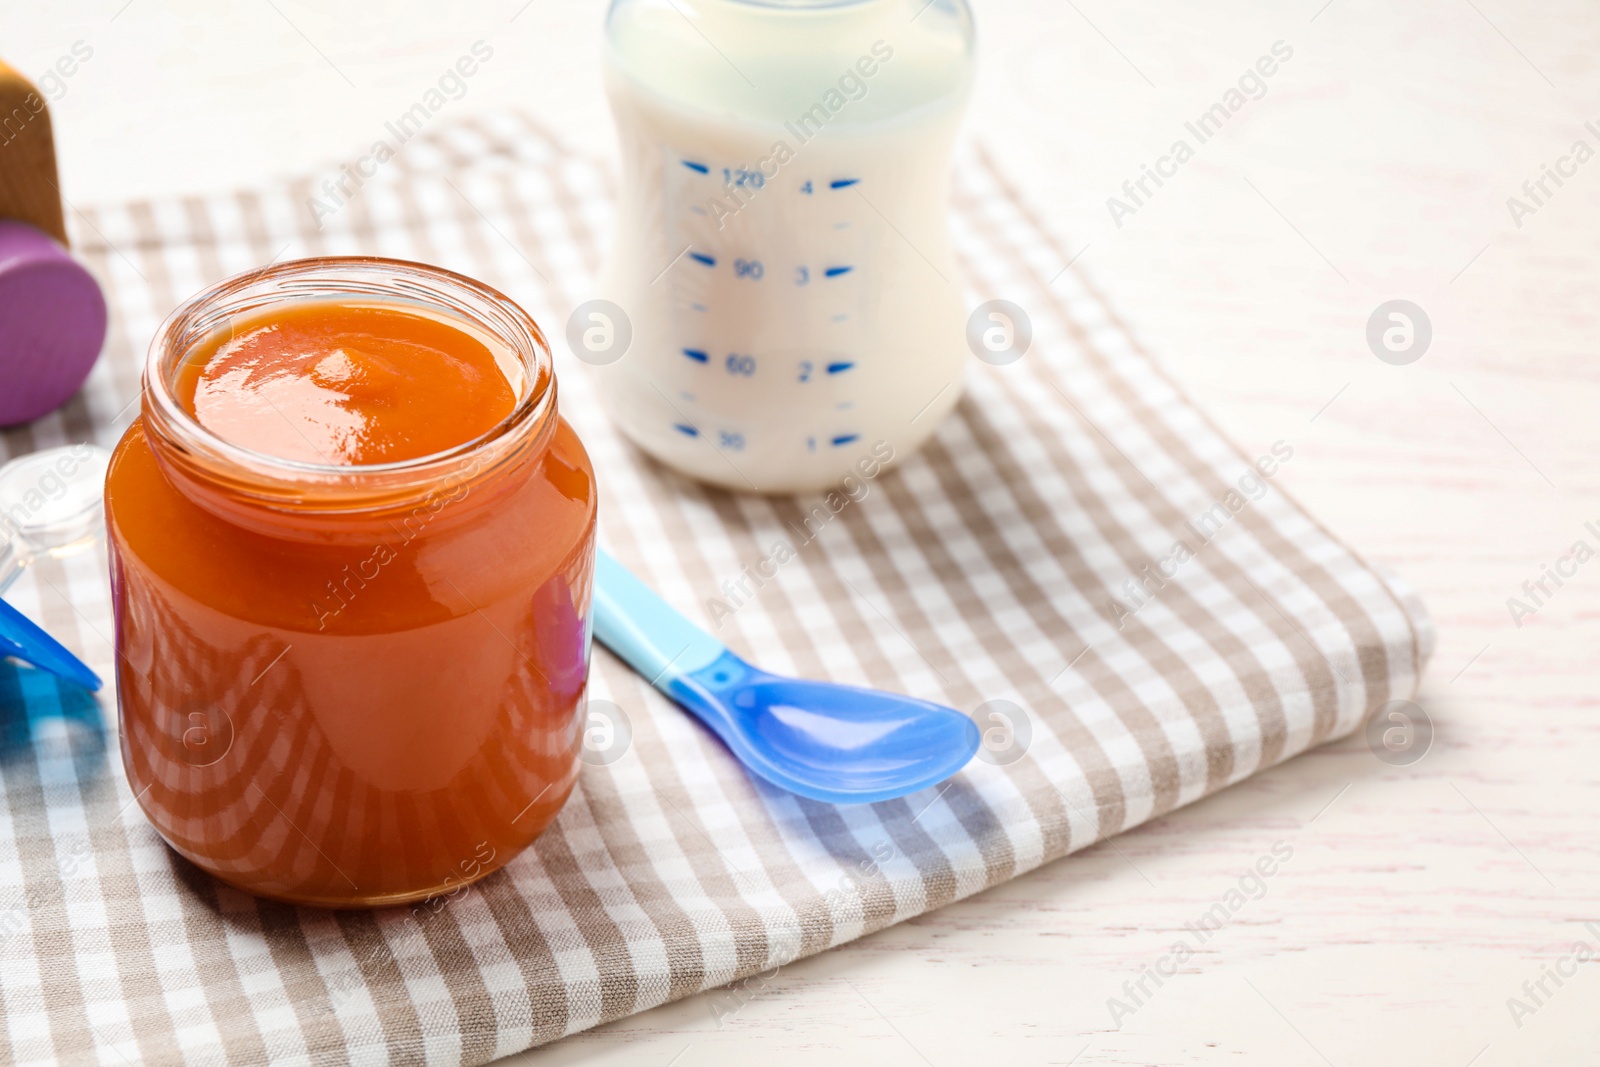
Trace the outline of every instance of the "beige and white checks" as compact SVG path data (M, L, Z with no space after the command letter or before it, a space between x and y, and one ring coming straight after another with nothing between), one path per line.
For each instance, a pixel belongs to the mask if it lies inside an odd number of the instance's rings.
M817 501L733 496L689 483L630 450L600 415L581 365L558 351L562 409L589 445L600 482L602 541L678 607L709 622L708 604L782 540L799 550L717 630L732 647L770 669L904 691L978 713L993 748L949 784L899 801L842 809L785 795L747 777L711 736L597 648L590 695L620 705L631 722L631 748L609 765L590 765L558 822L500 874L421 912L327 913L260 901L216 883L170 853L140 815L122 775L113 695L93 701L30 670L0 664L0 1058L21 1063L479 1063L764 970L959 899L1177 807L1357 727L1386 701L1412 696L1433 640L1424 612L1285 496L1272 477L1293 459L1294 440L1233 447L1166 379L1121 320L980 151L959 167L953 227L973 300L1009 299L1031 316L1033 347L1009 366L972 365L966 397L930 445L833 514L804 523ZM181 299L216 279L281 257L364 252L433 262L487 280L527 306L560 348L569 309L587 299L609 227L609 178L600 164L564 153L527 120L508 115L419 136L318 229L308 205L325 176L268 191L97 207L73 213L78 251L105 284L114 315L108 351L85 392L61 412L0 437L5 455L90 437L109 447L133 416L143 350L156 325ZM113 654L104 558L91 554L33 568L10 597L110 678Z

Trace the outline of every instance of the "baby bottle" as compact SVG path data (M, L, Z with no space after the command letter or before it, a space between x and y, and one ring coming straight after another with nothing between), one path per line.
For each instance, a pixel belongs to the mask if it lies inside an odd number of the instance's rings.
M777 493L827 488L850 474L865 478L917 449L958 401L966 356L960 288L947 222L950 150L973 77L973 29L966 0L613 0L606 24L606 83L621 142L622 186L616 238L597 301L579 307L570 330L579 356L597 367L602 400L620 429L651 455L692 477L738 490Z

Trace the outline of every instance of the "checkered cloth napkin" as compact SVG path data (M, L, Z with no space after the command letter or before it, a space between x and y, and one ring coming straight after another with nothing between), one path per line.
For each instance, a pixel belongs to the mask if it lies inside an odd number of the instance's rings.
M558 352L562 409L589 446L600 481L602 542L678 607L710 623L710 599L783 540L798 554L722 622L718 636L768 669L906 692L975 712L986 732L984 756L946 785L875 806L833 807L777 791L745 774L718 742L600 648L594 652L590 697L620 706L632 727L628 749L612 763L589 765L557 823L502 871L430 909L331 913L257 900L214 881L171 853L144 820L122 774L113 694L94 699L15 664L0 665L0 1053L11 1062L479 1063L766 970L959 899L1190 802L1358 726L1384 702L1413 695L1433 641L1424 610L1287 498L1273 477L1293 460L1293 440L1236 449L1172 386L1119 317L981 150L958 166L953 227L972 302L1004 297L1032 317L1033 347L1009 366L972 365L966 397L929 446L820 523L817 500L736 496L690 483L628 448L598 412L591 386L569 352ZM142 357L156 324L182 299L219 278L281 257L361 252L429 261L487 280L525 305L560 344L569 310L588 298L610 224L610 177L597 162L565 153L528 120L509 114L419 136L318 229L308 205L323 176L270 190L82 209L76 248L105 284L113 316L108 350L85 391L60 412L0 437L6 455L88 438L110 447L133 416ZM32 568L10 598L109 678L114 657L104 555L89 554Z

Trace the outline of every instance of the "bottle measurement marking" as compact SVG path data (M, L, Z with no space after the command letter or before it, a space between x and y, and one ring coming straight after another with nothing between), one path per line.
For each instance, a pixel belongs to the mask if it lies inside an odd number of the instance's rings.
M814 281L839 278L856 273L857 263L841 263L788 267L770 266L777 274L766 280L769 265L758 259L734 258L727 249L712 252L689 249L684 254L709 269L720 271L725 265L740 282L780 281L801 288ZM705 347L681 347L684 358L705 365L717 364L717 370L739 379L754 379L771 368L758 368L758 357L744 352L718 352L715 344ZM740 451L748 447L744 433L707 427L703 429L691 423L669 420L674 430L687 437L706 440L721 450ZM712 166L709 162L679 158L684 168L730 187L760 187L761 181L752 172ZM796 368L798 380L803 383L819 375L837 376L855 370L858 360L841 358L828 361L800 361ZM815 453L822 447L844 448L862 440L861 432L847 431L829 434L823 433L805 437L806 450ZM801 192L849 189L863 182L860 177L845 177L804 182ZM695 312L710 314L709 306L703 297L679 305ZM851 312L829 312L825 317L835 325L853 321ZM852 411L857 405L853 400L836 400L831 406L838 412ZM831 228L836 233L854 228L850 220L833 221ZM700 217L706 213L692 205L683 205Z
M731 188L737 187L762 188L765 183L765 176L758 170L753 171L745 168L722 168L722 172L725 186Z

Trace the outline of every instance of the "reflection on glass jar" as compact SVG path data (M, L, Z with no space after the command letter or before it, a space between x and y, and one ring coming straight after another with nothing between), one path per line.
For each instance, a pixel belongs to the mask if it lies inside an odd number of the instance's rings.
M142 411L115 451L107 485L123 752L130 782L152 824L176 850L215 876L262 896L329 906L375 906L432 897L499 869L552 821L576 782L587 671L596 497L592 468L577 436L559 416L549 351L537 326L507 298L473 281L419 264L355 258L296 261L225 281L193 298L159 329L147 364ZM503 376L504 417L449 379L472 368L464 352ZM284 372L286 354L317 357Z

